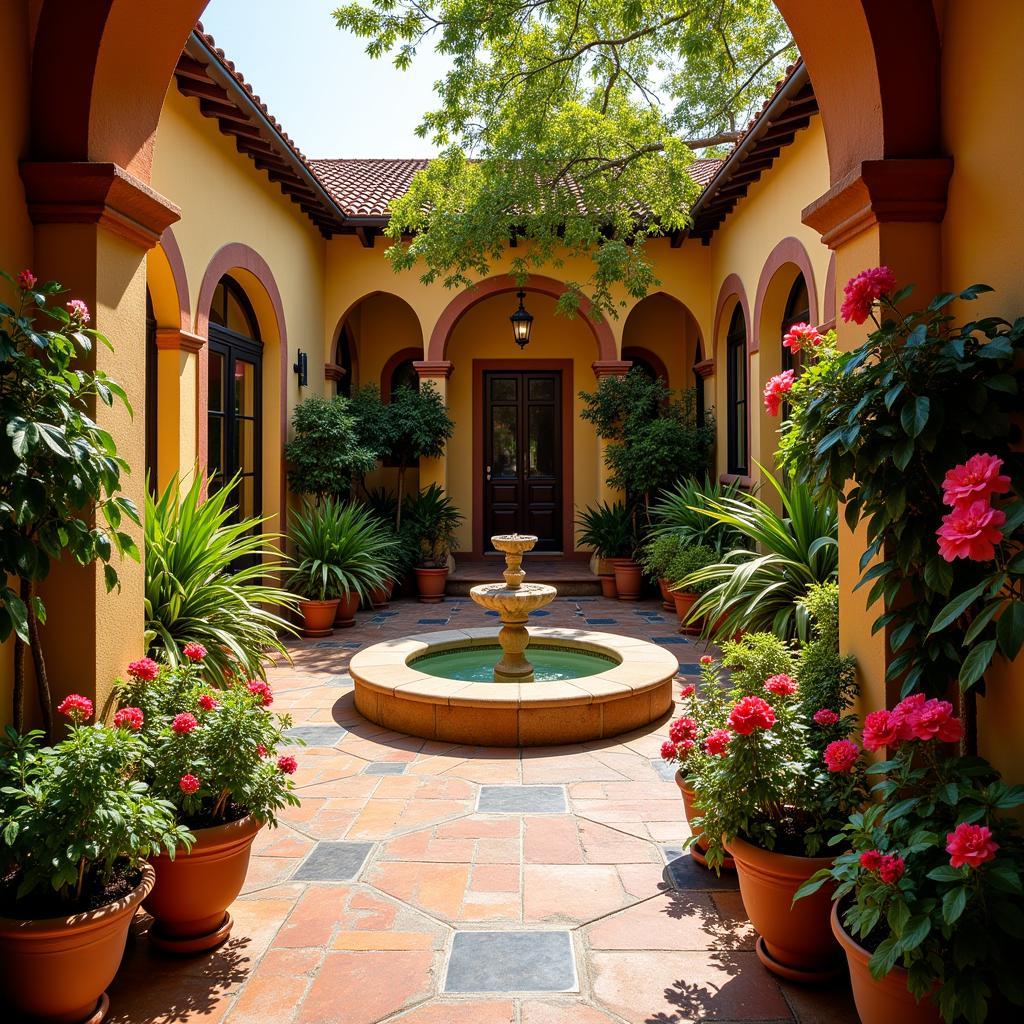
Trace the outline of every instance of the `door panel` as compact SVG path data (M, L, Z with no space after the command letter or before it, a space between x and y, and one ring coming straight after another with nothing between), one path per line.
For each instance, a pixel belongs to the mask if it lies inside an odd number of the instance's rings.
M502 533L529 533L538 535L537 551L563 551L561 496L562 492L561 373L557 371L495 372L484 373L485 483L484 548L491 551L490 536Z

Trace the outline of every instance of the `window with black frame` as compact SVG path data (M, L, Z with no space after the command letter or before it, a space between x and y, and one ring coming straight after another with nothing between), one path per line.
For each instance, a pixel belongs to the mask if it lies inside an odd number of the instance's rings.
M741 304L737 303L732 315L726 340L727 386L727 469L730 474L743 476L749 473L748 436L747 425L748 385L746 328Z
M216 287L209 317L208 405L208 471L210 488L215 491L238 476L238 483L232 504L237 506L235 521L262 514L262 343L254 310L242 287L231 276L224 276Z
M150 492L156 495L158 486L157 473L158 449L158 369L157 324L150 294L147 288L146 301L145 395L145 466Z

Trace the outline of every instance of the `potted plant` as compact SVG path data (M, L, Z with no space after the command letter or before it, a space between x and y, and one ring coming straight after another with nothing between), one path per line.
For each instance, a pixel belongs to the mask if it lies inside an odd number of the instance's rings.
M687 624L692 609L698 598L713 585L701 579L699 575L702 570L717 562L718 557L711 547L703 545L680 548L666 568L669 578L669 591L674 601L674 608L679 619L681 629L699 631L699 629Z
M676 532L666 532L659 535L652 535L645 543L640 554L639 563L647 578L658 586L662 597L663 609L671 611L676 608L667 573L668 568L673 559L684 549L685 543Z
M579 529L578 544L593 548L597 557L608 561L613 566L616 594L622 600L636 600L640 597L643 580L641 568L632 558L637 546L633 517L624 502L615 502L586 507L578 516L577 525Z
M414 569L417 583L419 602L424 603L439 603L444 600L445 587L449 570L449 556L457 547L456 531L464 518L450 498L436 483L406 500L405 527L406 534L416 540L417 556Z
M205 649L196 643L185 647L186 663L172 669L144 658L128 667L129 680L118 687L121 698L132 706L117 715L140 712L146 780L151 790L174 808L179 824L194 833L195 843L175 856L173 843L150 859L156 879L142 906L155 919L148 936L158 949L178 953L199 953L213 948L228 938L232 923L228 909L244 883L252 843L261 828L276 825L278 811L286 805L298 806L291 776L298 766L294 757L278 754L279 746L295 742L282 735L292 721L269 711L274 696L266 681L238 678L226 688L212 689L204 678Z
M982 758L952 756L945 744L958 743L964 731L949 702L914 693L890 710L874 711L864 718L863 745L869 751L888 750L889 758L871 766L876 802L851 815L833 842L844 850L829 868L822 869L799 890L797 899L814 898L823 885L834 890L832 927L847 956L857 1010L864 1024L1008 1020L1024 1006L1019 953L1024 933L1024 849L1018 821L1002 813L1024 805L1024 788L1007 786Z
M289 536L296 549L296 563L286 585L299 596L299 611L303 618L303 635L310 638L330 636L340 602L335 584L334 543L330 519L324 513L324 508L306 503L303 508L292 514Z
M734 859L744 906L759 935L756 949L766 968L790 980L815 981L836 973L840 956L829 926L829 891L824 891L794 906L793 898L800 885L832 861L823 855L826 842L851 811L861 808L866 797L858 746L847 738L854 720L826 706L812 713L801 698L797 666L786 643L770 633L751 633L723 646L723 664L731 670L725 721L714 742L706 741L707 758L696 763L692 781L703 813L695 822L701 832L708 866L718 868L728 850ZM832 704L842 704L850 696L838 678L832 696Z
M41 746L42 732L22 735L8 726L0 745L0 985L6 1011L42 1022L100 1021L110 1003L105 993L120 964L134 912L153 887L154 873L145 858L160 850L187 849L194 837L177 821L172 803L151 791L136 775L145 750L138 732L142 714L135 708L114 718L114 727L86 724L93 714L92 701L80 695L70 695L56 709L72 721L66 738L51 746Z

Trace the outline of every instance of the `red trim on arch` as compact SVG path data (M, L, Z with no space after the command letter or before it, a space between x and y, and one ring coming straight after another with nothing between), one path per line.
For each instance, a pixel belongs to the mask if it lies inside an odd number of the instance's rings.
M834 326L836 317L836 254L834 250L831 254L826 274L823 304L822 326L827 325Z
M169 266L175 288L179 308L180 328L182 332L191 332L192 324L187 274L181 252L171 227L166 227L158 243L163 252Z
M446 359L446 349L451 333L464 315L475 305L491 296L523 290L558 298L568 290L564 283L542 275L530 275L524 285L520 286L508 275L499 275L480 282L456 296L448 305L437 320L431 335L426 354L426 361L441 361ZM604 321L595 319L589 299L582 298L579 309L597 344L599 360L614 360L618 358L614 338L609 325Z
M726 277L721 286L717 302L713 325L712 344L713 348L711 353L704 353L708 357L714 359L720 336L721 321L726 304L732 297L737 296L742 309L745 323L748 357L751 351L752 326L748 302L743 284L738 275L731 273Z
M669 373L662 359L652 351L641 346L625 346L622 351L622 360L634 362L639 359L647 363L668 385L670 381Z
M812 325L818 323L818 305L815 280L812 266L806 250L802 243L796 238L790 236L781 240L770 253L762 269L758 283L754 307L753 325L754 329L748 341L748 352L753 353L759 350L760 338L759 334L764 301L768 289L777 271L787 264L795 265L803 277L808 291L809 309L809 321Z
M410 347L400 350L392 355L383 366L380 377L380 391L381 399L386 402L390 402L391 382L394 372L401 363L411 360L420 362L422 358L422 348Z

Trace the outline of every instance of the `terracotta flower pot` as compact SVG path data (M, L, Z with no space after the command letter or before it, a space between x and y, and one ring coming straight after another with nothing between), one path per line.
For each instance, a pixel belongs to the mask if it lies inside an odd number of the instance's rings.
M674 608L679 620L681 628L690 633L699 631L694 625L684 625L692 607L697 600L699 594L689 591L671 591L674 601Z
M416 567L415 571L418 591L418 600L422 603L440 603L444 600L446 584L449 570L445 568L424 568Z
M640 567L632 558L615 558L610 560L613 567L616 587L619 600L628 601L635 601L640 599L643 586L643 575Z
M6 1012L44 1024L100 1024L110 1006L105 990L115 976L123 955L130 926L135 910L154 885L154 871L144 864L141 882L131 893L98 909L69 917L27 920L0 917L0 1002Z
M372 589L368 596L370 606L374 609L379 609L387 606L393 593L394 587L394 580L384 586Z
M599 578L601 586L602 597L608 599L616 599L618 595L615 577L613 574L600 574Z
M838 904L834 903L831 912L831 929L846 955L856 1009L862 1024L941 1024L941 1015L929 998L918 1002L907 986L907 972L898 966L878 981L872 976L868 965L871 954L846 932L839 915Z
M728 844L735 861L742 900L747 913L759 936L755 949L763 965L779 976L795 982L815 982L827 980L841 972L841 952L832 934L829 919L834 885L825 885L814 894L792 904L796 890L816 871L832 866L832 858L795 856L768 851L736 837Z
M359 593L353 592L339 600L333 624L337 628L349 628L355 626L355 615L359 608L361 600Z
M670 584L668 580L660 577L657 581L662 598L662 605L664 610L671 611L675 609L674 595L670 588Z
M697 839L696 843L690 847L690 855L695 862L706 867L706 845L702 840L702 832L700 828L693 825L694 819L700 817L702 813L701 809L697 803L695 791L687 785L681 771L677 770L675 774L675 781L681 792L684 806L685 815L692 833ZM735 866L733 858L726 853L722 866L722 870L733 870Z
M330 636L339 602L335 599L326 601L313 601L309 600L301 601L299 605L300 611L303 617L303 635L308 638Z
M211 950L228 938L233 922L227 908L237 897L244 883L249 862L251 846L263 823L251 815L228 824L195 830L196 842L188 853L179 850L173 860L165 854L150 859L156 875L155 885L142 906L155 920L149 931L150 940L157 948L171 953L194 954Z

